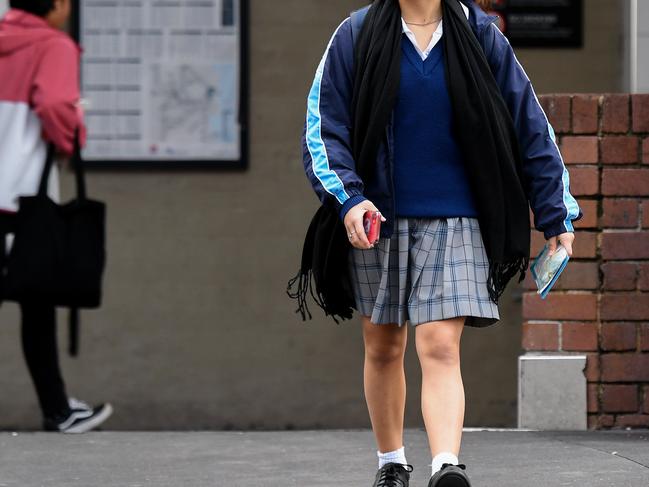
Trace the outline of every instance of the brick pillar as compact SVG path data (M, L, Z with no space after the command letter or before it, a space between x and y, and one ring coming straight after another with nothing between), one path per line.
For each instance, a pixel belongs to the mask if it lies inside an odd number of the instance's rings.
M523 347L526 351L546 353L579 353L587 355L586 377L588 382L588 423L590 428L633 427L649 427L649 95L606 94L602 95L542 95L541 102L555 130L561 150L571 178L571 190L585 213L583 220L576 223L576 242L573 257L566 270L546 300L539 299L530 276L526 279L523 303ZM543 235L533 230L532 257L537 254L544 243Z

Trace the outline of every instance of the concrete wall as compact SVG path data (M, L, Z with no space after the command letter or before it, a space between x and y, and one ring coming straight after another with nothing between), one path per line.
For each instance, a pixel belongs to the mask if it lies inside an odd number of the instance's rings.
M626 91L626 82L624 74L625 58L625 17L624 0L588 0L584 5L584 43L582 49L517 49L518 58L525 68L537 91L545 93Z
M317 204L301 168L299 143L307 89L330 34L349 10L365 3L361 0L251 0L251 169L244 173L187 172L96 172L89 176L90 193L109 202L109 260L103 310L83 314L82 356L78 360L62 359L70 393L90 401L111 400L118 411L108 427L120 429L368 427L362 391L362 343L357 322L336 326L317 314L313 323L301 324L284 293L286 281L297 268L304 231ZM467 330L463 346L465 383L467 388L467 424L500 426L516 424L516 362L520 349L520 292L513 288L501 307L502 324L487 330ZM588 2L585 50L520 52L520 57L539 92L559 90L616 90L618 85L617 44L600 39L603 28L614 38L620 35L614 9L605 1ZM37 427L38 411L19 348L19 326L15 307L9 304L0 309L0 428ZM418 366L412 348L407 359L409 386L407 425L420 426ZM70 195L70 177L64 180L65 192Z
M638 1L637 4L637 24L638 28L637 49L637 92L641 93L645 93L649 92L649 2Z

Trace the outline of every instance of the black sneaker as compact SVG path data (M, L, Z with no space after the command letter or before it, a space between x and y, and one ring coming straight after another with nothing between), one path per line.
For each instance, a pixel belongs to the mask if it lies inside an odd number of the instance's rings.
M428 487L471 487L471 484L465 470L466 470L466 466L462 464L456 465L445 463L442 467L429 481Z
M59 418L45 418L44 423L44 430L49 431L68 433L84 433L96 428L108 419L112 415L113 409L110 404L103 404L93 408L85 403L73 398L69 400L70 408L70 412L67 417Z
M93 409L90 405L83 401L77 399L71 396L68 400L69 407L71 411L77 413L79 417L88 416L92 414Z
M394 463L388 463L378 470L373 487L409 487L409 482L410 474L413 470L413 466Z

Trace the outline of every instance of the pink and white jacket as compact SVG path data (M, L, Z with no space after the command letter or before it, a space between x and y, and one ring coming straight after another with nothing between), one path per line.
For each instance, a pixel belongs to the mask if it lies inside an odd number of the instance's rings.
M68 35L49 26L42 18L17 9L10 9L0 21L0 212L17 210L18 196L36 194L44 163L48 141L53 143L61 153L70 155L73 151L75 130L79 126L82 145L86 137L82 113L79 104L79 71L80 49ZM54 200L58 199L58 175L55 168L50 175L49 194Z

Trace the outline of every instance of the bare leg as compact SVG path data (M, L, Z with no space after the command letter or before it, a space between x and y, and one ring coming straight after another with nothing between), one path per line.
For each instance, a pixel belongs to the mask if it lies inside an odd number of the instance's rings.
M379 451L386 452L397 450L403 446L403 429L406 388L404 368L404 357L407 340L407 327L395 325L373 325L367 317L363 317L362 322L365 347L364 386L367 404L372 425Z
M416 347L422 370L422 410L432 456L442 452L449 452L458 455L460 448L465 408L465 398L460 366L460 340L466 318L462 317L419 325L416 328Z

